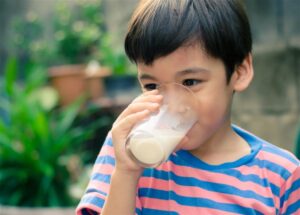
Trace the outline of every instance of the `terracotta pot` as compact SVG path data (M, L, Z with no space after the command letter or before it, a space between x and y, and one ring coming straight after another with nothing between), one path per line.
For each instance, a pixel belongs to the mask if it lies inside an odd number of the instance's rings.
M55 87L58 92L60 99L60 104L63 106L68 105L73 102L85 93L86 86L85 77L85 71L84 73L85 66L83 65L66 65L62 66L58 66L49 68L49 74L51 82L51 84Z
M100 98L105 96L105 88L103 78L108 76L111 74L111 70L109 68L105 67L101 67L98 71L92 74L87 74L86 77L86 82L87 92L89 96L89 99L94 101Z
M111 73L110 69L106 67L102 67L95 71L91 74L86 72L86 65L64 65L62 66L58 66L49 68L49 76L52 84L58 92L60 99L60 104L63 106L69 105L81 96L86 95L88 99L92 100L96 100L100 97L104 96L104 90L103 77L107 76Z

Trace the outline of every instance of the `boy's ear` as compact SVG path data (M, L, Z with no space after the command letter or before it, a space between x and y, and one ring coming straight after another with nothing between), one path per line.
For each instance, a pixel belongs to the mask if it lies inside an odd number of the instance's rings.
M240 92L246 89L250 84L253 78L254 74L252 62L252 57L251 53L249 53L242 63L238 66L236 67L234 72L231 78L230 82L233 87L233 90L239 92Z

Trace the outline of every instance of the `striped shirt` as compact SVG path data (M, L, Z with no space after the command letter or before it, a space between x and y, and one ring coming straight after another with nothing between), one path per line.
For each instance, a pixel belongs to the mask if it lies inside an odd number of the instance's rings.
M150 169L145 169L139 181L136 199L136 214L141 215L174 215L181 214L226 215L241 214L245 215L256 214L268 215L283 214L289 215L294 214L300 214L300 168L299 162L294 155L289 152L267 142L235 126L234 130L249 143L251 149L251 153L233 162L230 162L219 165L210 165L200 160L187 151L181 150L171 155L168 160L157 168ZM81 215L100 214L109 189L111 175L115 162L111 136L108 136L95 163L93 171L89 185L76 210L77 215Z

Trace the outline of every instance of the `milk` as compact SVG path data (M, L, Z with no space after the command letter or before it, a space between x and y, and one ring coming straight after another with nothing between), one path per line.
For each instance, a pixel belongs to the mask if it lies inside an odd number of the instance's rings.
M180 84L174 83L162 85L158 88L160 94L163 96L163 100L158 112L152 113L150 117L137 123L130 132L126 139L125 148L128 155L138 164L144 167L156 167L166 160L186 134L196 122L199 117L197 112L198 106L197 98L189 88L187 88Z
M174 150L178 144L182 139L184 137L185 133L181 131L176 131L170 129L166 130L152 130L151 135L142 137L143 136L132 136L130 139L130 143L129 148L131 152L135 159L139 161L142 165L147 166L156 166L160 164L165 161Z

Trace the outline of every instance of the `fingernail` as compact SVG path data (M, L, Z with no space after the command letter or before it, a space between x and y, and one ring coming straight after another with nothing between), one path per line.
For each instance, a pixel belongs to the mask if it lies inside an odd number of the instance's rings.
M147 109L146 108L143 112L143 113L148 114L150 114L150 111Z
M161 106L157 103L152 103L151 105L154 107L158 107Z

